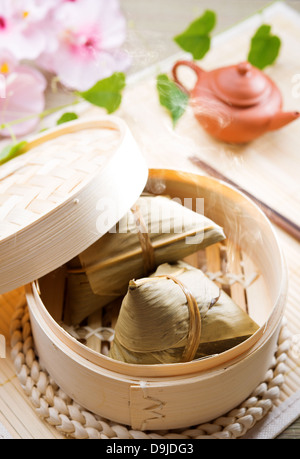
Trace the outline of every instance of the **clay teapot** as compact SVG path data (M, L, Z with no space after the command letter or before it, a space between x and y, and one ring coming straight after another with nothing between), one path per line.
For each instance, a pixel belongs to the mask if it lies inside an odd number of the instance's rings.
M203 70L192 61L177 61L172 70L174 80L183 90L189 94L195 116L205 130L217 139L230 143L246 143L269 131L278 129L300 117L299 112L282 112L282 96L278 88L270 78L257 68L252 66L249 62L243 62L235 65L219 68L209 72ZM189 92L178 78L178 70L179 66L188 66L195 72L197 79L193 89Z

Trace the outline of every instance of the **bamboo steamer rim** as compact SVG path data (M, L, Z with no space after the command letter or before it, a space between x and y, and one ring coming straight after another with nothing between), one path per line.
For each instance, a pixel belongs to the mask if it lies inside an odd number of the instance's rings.
M3 193L4 204L3 225L14 225L8 218L12 212L17 213L20 221L17 229L0 236L0 294L11 291L51 272L83 251L99 239L107 230L97 227L97 220L104 210L97 208L97 204L101 199L112 200L119 203L111 217L111 227L118 222L139 197L145 185L148 175L148 168L134 139L125 122L117 117L110 115L65 123L34 137L28 141L25 154L0 167L0 183L9 188L9 193ZM70 189L59 192L61 196L53 205L52 196L57 192L55 183L56 176L46 173L44 177L40 176L40 169L36 172L37 163L31 157L31 153L36 156L37 149L46 145L48 141L52 141L66 135L72 144L72 135L85 130L85 135L80 135L88 144L79 144L80 153L79 162L84 162L83 173L78 173L78 162L72 162L73 146L63 142L56 157L60 169L64 167L71 171L73 180L78 179L73 190L71 181ZM22 201L22 197L10 195L10 191L21 186L30 201L30 196L35 194L37 179L41 185L41 193L40 212L28 212L27 203ZM97 132L101 130L115 131L118 135L118 144L111 153L97 148ZM45 154L45 161L38 166L45 171L55 156L50 142L50 149ZM91 141L91 130L96 132L90 162L84 154ZM69 149L70 160L67 167L59 162L59 158L66 158L61 148ZM5 217L5 205L12 203L11 198L16 198L17 203L15 208ZM20 182L19 173L29 176L28 183L22 177ZM63 178L60 185L64 188L65 182ZM46 184L43 189L43 180ZM122 192L125 187L127 192Z
M269 220L259 207L249 198L237 189L217 179L181 171L161 169L149 169L149 177L148 182L164 179L175 182L192 183L196 186L199 181L209 189L220 187L225 196L234 195L240 203L249 206L259 221L263 223L268 230L269 235L277 250L277 255L281 269L281 283L278 287L279 294L274 302L272 310L269 316L262 326L250 337L240 344L220 354L211 356L205 359L179 363L167 364L142 365L130 364L114 360L91 349L79 342L65 331L52 317L43 304L36 283L31 284L26 286L26 296L31 311L43 327L44 331L53 341L73 358L77 355L81 357L83 365L100 367L102 371L114 372L117 378L137 378L141 377L167 379L175 377L185 377L203 372L218 371L236 364L243 359L247 358L261 348L282 320L287 292L287 268L277 236Z

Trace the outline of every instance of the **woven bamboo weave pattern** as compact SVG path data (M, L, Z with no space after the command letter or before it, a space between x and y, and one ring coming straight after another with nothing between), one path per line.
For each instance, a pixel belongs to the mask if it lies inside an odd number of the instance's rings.
M119 136L116 131L103 129L85 129L85 130L60 136L36 147L26 154L26 164L21 157L1 167L0 190L0 238L7 237L53 209L63 201L101 168L109 153L117 146Z

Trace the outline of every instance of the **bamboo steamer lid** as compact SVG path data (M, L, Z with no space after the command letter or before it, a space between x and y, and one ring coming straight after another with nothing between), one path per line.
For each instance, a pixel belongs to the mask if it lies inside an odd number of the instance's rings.
M125 122L115 116L106 116L96 119L76 120L49 130L29 140L26 153L1 166L0 171L0 295L31 282L59 267L89 247L119 221L136 201L142 192L147 181L148 169L135 141Z

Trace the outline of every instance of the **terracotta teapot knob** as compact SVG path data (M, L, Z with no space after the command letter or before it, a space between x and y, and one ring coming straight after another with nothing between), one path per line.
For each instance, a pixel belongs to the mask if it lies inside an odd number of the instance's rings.
M243 62L237 65L237 69L239 73L241 76L245 75L250 71L252 67L250 63L248 62Z

